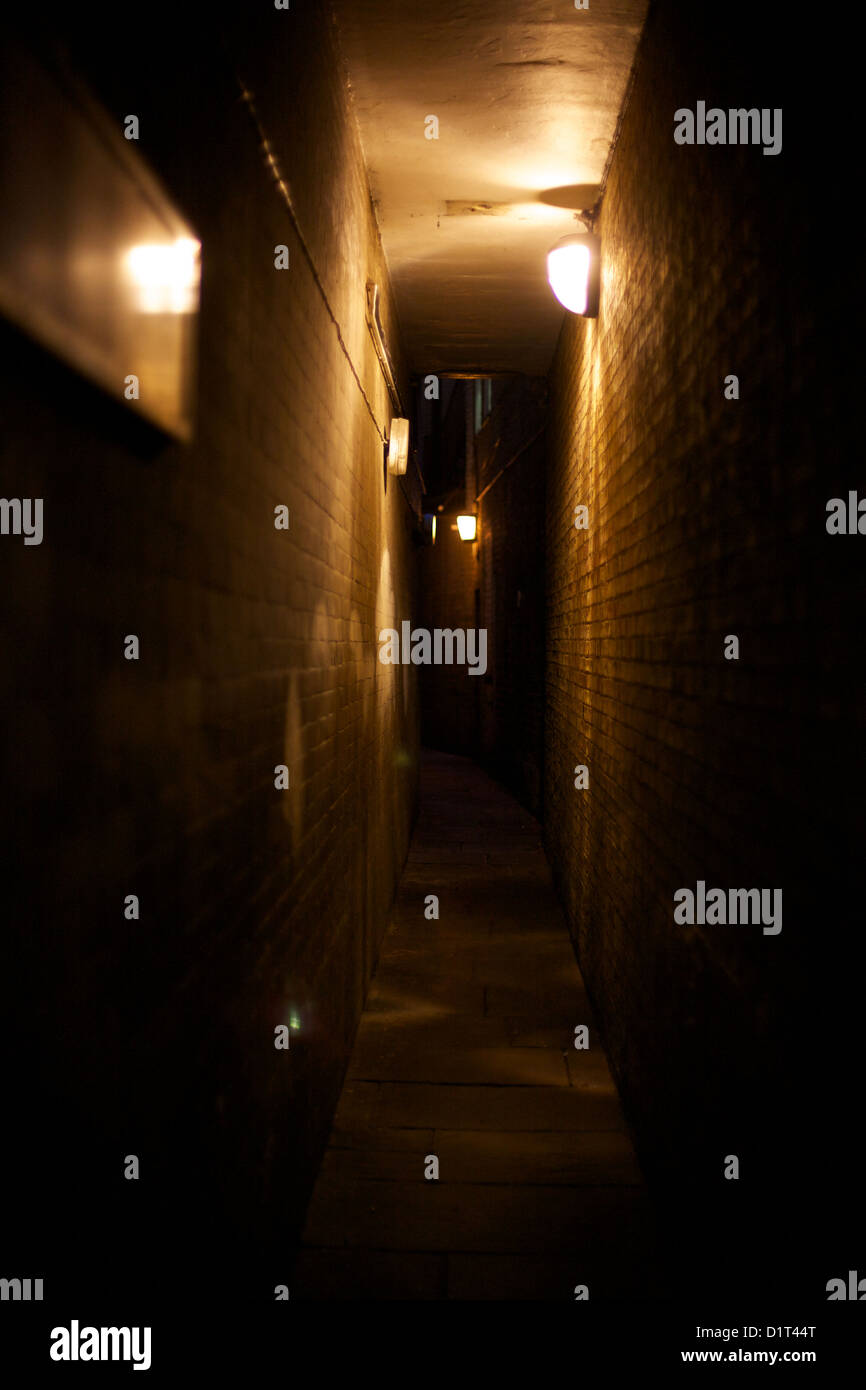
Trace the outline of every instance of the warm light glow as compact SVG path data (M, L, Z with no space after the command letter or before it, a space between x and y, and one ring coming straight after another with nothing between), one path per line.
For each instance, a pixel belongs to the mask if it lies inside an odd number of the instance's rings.
M550 249L547 258L547 270L549 282L558 300L572 313L594 317L598 311L598 268L599 242L597 237L591 234L575 234L563 238Z
M127 256L127 264L134 287L137 311L146 314L183 314L195 312L198 300L200 243L192 238L179 238L172 243L139 245L132 247Z
M431 543L435 545L437 526L437 517L433 514L431 517Z
M471 513L457 516L457 528L461 540L466 541L475 541L477 532L477 517Z
M400 475L405 474L407 470L409 439L409 419L395 417L391 423L391 429L388 447L388 473Z

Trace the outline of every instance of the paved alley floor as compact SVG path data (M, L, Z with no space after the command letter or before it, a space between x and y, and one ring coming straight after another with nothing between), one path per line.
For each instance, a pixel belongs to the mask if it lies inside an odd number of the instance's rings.
M422 764L421 812L309 1210L291 1298L466 1299L575 1299L576 1285L587 1285L590 1299L651 1298L658 1292L650 1208L547 864L537 822L505 791L469 760L429 753ZM574 1050L575 1027L589 1025L590 1050ZM425 918L425 897L438 896L439 920ZM438 1180L427 1179L431 1155L438 1159Z

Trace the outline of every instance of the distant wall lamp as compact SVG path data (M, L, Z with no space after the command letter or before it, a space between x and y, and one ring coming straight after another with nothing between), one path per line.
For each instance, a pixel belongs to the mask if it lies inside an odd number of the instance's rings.
M396 417L392 419L390 435L388 442L387 463L389 474L404 475L407 471L409 439L409 419Z
M596 317L598 313L600 280L600 238L592 233L565 235L549 250L547 258L547 272L550 285L559 302L572 313L587 317Z
M477 537L477 516L474 514L463 514L457 516L457 528L459 536L462 541L475 541Z

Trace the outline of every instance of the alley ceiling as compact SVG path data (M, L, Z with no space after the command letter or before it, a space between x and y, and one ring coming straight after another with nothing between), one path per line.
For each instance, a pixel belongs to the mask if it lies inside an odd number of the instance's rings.
M380 230L393 281L403 337L415 372L547 372L564 315L546 280L546 253L556 238L582 229L572 211L595 202L647 6L647 0L590 0L590 8L578 11L571 0L436 0L334 0ZM426 138L430 115L438 119L438 139Z

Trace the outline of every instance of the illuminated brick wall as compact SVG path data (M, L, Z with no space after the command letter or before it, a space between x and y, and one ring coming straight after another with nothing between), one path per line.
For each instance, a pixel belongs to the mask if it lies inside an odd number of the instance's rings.
M602 306L598 320L566 319L551 378L545 823L556 877L646 1170L687 1224L716 1206L722 1226L759 1217L770 1233L768 1264L736 1276L767 1280L771 1266L804 1287L835 1272L802 1254L812 1237L839 1261L851 1247L845 1217L823 1206L851 1159L850 1103L836 1092L834 1056L850 1058L857 1015L857 869L863 842L863 538L827 536L825 502L864 484L851 404L858 396L854 359L830 326L833 307L848 302L852 261L837 249L828 257L807 192L810 174L839 162L796 82L812 40L775 6L766 34L732 21L730 11L658 3L651 12L602 208ZM702 879L710 886L784 888L784 925L776 937L756 927L682 927L673 922L673 893ZM785 108L783 151L767 157L759 147L677 146L673 112L700 99L719 106ZM812 1227L791 1222L797 1192L807 1184ZM722 1179L723 1157L740 1154L743 1180ZM692 1232L710 1263L718 1252L705 1226ZM725 637L739 636L739 660L724 659ZM589 789L573 786L578 763L589 769ZM739 399L725 399L727 375L739 377ZM588 530L573 526L578 505L589 508Z
M146 1268L149 1213L175 1214L188 1232L188 1260L208 1265L192 1234L202 1227L224 1255L237 1232L287 1251L327 1129L411 829L417 773L416 673L377 662L377 630L411 614L412 481L385 480L377 423L388 428L391 407L365 321L365 281L381 283L384 321L407 392L385 266L335 40L322 11L287 15L271 7L258 19L248 14L222 52L214 24L165 29L142 20L140 41L112 45L109 30L69 16L70 55L113 115L139 114L140 147L203 240L203 279L196 442L183 448L148 432L78 378L4 330L2 478L4 496L44 497L45 538L38 548L2 537L4 841L12 862L5 884L4 981L18 1012L7 1052L44 1063L35 1128L11 1106L5 1161L19 1178L25 1153L66 1214L63 1247L72 1262L116 1216L119 1241L132 1211L138 1235L103 1265L130 1275L128 1251ZM245 79L290 186L307 243L361 383L355 381L330 314L266 168L233 74ZM22 1268L40 1260L32 1224L22 1238ZM274 1050L274 1027L293 1019L290 1052ZM123 1156L140 1155L141 1183L123 1182ZM140 636L140 661L123 660L124 635ZM125 895L140 897L140 921L124 920ZM289 506L290 530L274 530L274 508ZM275 270L275 245L288 245L290 269ZM275 790L276 765L290 767L290 789ZM173 1254L165 1277L190 1281Z

